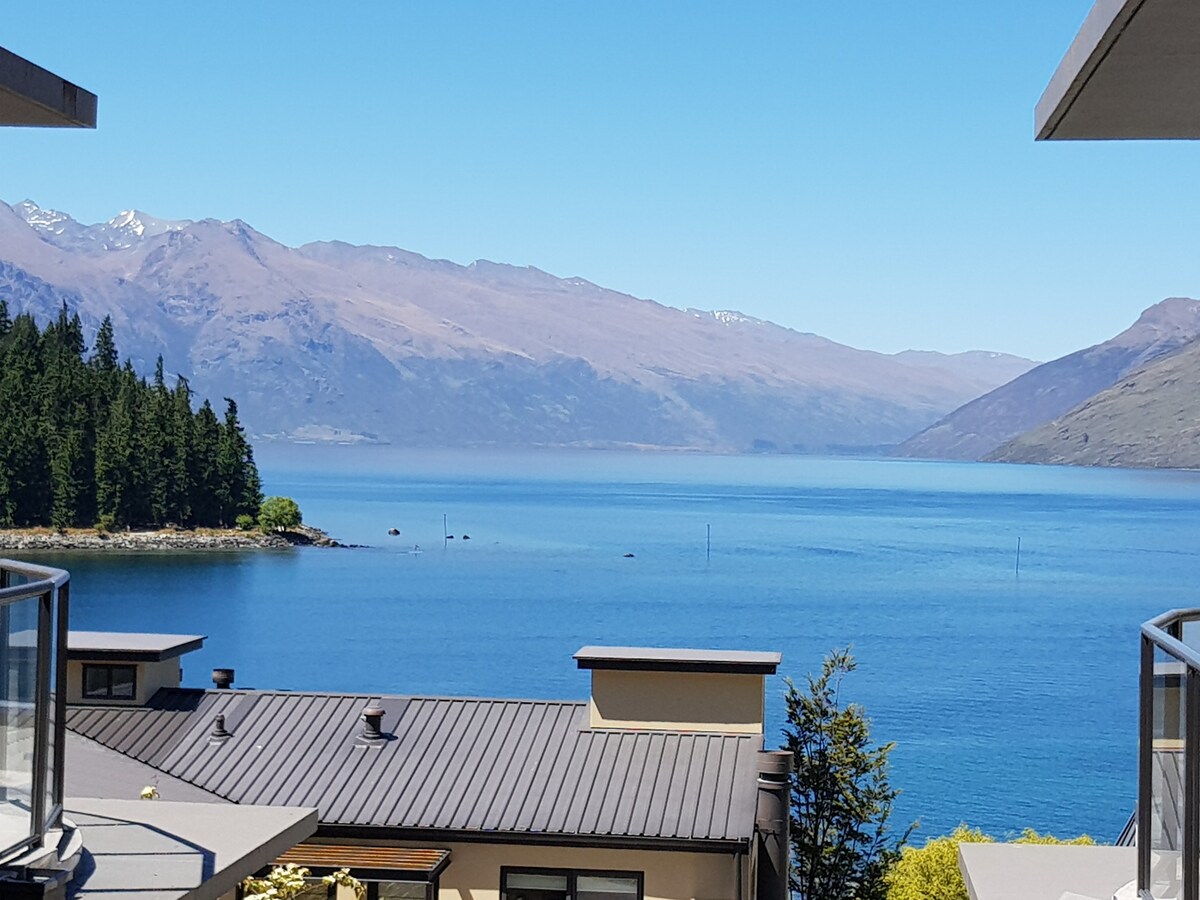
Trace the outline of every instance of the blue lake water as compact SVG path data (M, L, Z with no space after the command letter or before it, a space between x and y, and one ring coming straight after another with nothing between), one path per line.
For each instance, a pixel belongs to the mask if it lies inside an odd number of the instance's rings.
M768 681L768 742L778 742L784 674L801 681L831 648L850 644L860 664L844 691L867 708L877 740L895 741L892 781L904 791L896 815L921 821L920 837L943 833L962 820L1000 834L1027 826L1112 840L1132 809L1135 789L1137 628L1140 622L1167 608L1192 605L1200 554L1200 474L787 457L738 457L602 453L410 453L390 448L260 447L266 491L296 497L309 522L370 549L190 554L44 554L73 571L73 628L201 633L210 637L203 651L185 658L185 684L205 687L212 666L235 666L240 687L583 699L589 682L570 657L584 643L778 649L784 654L781 675ZM443 514L455 541L443 541Z

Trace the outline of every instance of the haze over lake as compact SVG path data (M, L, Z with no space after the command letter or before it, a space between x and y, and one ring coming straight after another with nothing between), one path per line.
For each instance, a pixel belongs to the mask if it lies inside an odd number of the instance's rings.
M594 643L782 650L781 677L768 680L768 743L778 742L785 674L801 681L831 648L851 643L860 664L846 691L867 707L879 740L894 740L893 782L905 791L896 813L922 820L921 837L939 834L964 820L999 834L1028 826L1113 840L1133 808L1135 788L1137 629L1140 622L1168 608L1193 605L1198 562L1194 524L1200 511L1200 474L844 459L605 453L412 453L386 447L259 446L266 492L295 496L309 522L368 549L192 554L41 555L71 569L74 628L202 633L210 637L203 651L185 659L185 685L204 687L212 666L235 666L240 687L560 698L585 698L589 682L570 657L581 645Z

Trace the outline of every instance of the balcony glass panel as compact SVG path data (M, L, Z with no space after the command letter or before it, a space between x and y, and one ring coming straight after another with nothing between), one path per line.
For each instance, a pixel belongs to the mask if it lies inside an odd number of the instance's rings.
M32 796L34 787L35 707L37 688L37 628L40 603L36 597L0 607L0 849L11 847L35 833L32 817Z
M1186 745L1185 665L1157 648L1155 654L1151 793L1152 797L1151 846L1151 893L1157 900L1172 900L1181 896L1181 875L1185 799L1184 794L1184 764Z

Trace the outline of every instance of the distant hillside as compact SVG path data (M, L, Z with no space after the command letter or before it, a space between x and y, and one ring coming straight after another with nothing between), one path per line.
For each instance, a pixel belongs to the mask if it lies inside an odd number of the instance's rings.
M903 443L896 449L896 455L914 458L981 459L1015 437L1053 421L1152 361L1175 354L1200 335L1200 302L1186 298L1169 298L1145 310L1134 325L1110 340L1033 368L1010 382L970 402Z
M996 449L987 458L994 461L1104 466L1200 468L1200 342L1195 342L1184 349L1124 378L1117 384L1101 392L1060 419L1026 433Z
M237 396L245 426L255 435L301 440L374 440L421 446L649 446L731 450L764 449L819 451L890 446L1033 363L1001 354L892 356L859 350L729 311L680 310L603 288L587 281L483 261L463 266L390 247L361 247L332 241L288 248L239 221L165 221L134 211L92 227L29 202L0 207L0 291L15 312L29 310L45 321L65 300L92 334L104 315L111 315L125 353L146 373L161 352L203 397Z

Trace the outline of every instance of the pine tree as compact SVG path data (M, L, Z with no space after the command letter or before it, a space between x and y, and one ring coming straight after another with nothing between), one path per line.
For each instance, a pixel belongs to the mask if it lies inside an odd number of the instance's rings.
M207 398L196 415L193 432L192 480L194 486L193 515L197 526L214 527L220 524L222 517L220 482L218 460L221 438L221 426Z
M105 316L98 331L93 347L93 352L88 364L94 371L110 377L117 372L119 364L118 352L115 343L112 321L110 316Z
M192 499L194 492L192 476L193 430L193 414L191 408L191 392L187 379L177 375L177 384L171 395L171 412L168 427L167 455L165 462L168 490L168 516L170 520L179 524L193 524Z
M0 502L0 523L11 525L43 524L49 521L50 505L50 480L49 461L41 426L38 397L41 378L41 335L31 315L21 314L14 319L6 343L4 366L0 376L0 469L6 482L4 498Z
M897 859L914 826L910 826L900 835L891 834L890 819L893 803L899 792L891 787L888 777L891 744L872 746L869 723L860 705L842 703L840 692L842 678L857 667L848 650L836 650L825 659L820 677L808 676L807 690L802 691L789 681L786 697L787 717L785 749L792 751L794 759L791 792L792 893L801 900L883 900L887 892L883 877L889 865Z
M134 424L136 420L136 400L137 381L134 377L121 378L116 400L107 419L103 422L97 435L95 467L97 522L106 527L131 525L138 515L133 500L135 494L134 441Z
M106 317L98 330L90 357L86 360L82 321L64 305L42 332L28 313L10 320L6 304L0 298L0 527L42 524L63 528L73 525L127 526L232 524L240 514L256 517L262 501L261 484L251 447L240 424L236 403L229 399L224 422L220 422L207 401L193 414L192 392L186 378L180 376L172 389L167 387L161 355L150 383L136 374L130 361L120 362L111 319Z
M220 525L231 526L242 509L247 488L244 469L245 443L243 431L239 421L237 404L232 398L226 398L226 409L224 421L221 425L217 459L218 495L220 506Z

